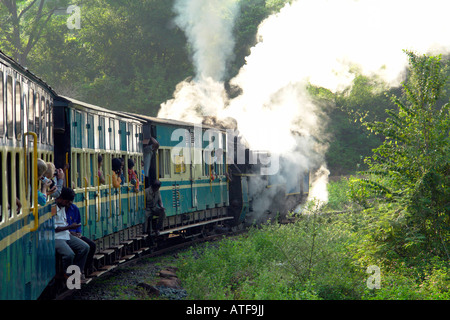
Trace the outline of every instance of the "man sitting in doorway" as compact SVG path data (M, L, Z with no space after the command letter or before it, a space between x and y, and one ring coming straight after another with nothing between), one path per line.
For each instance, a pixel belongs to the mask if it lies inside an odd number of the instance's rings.
M152 181L152 185L145 190L146 194L146 231L149 232L149 228L148 219L152 219L153 216L158 216L157 226L155 231L156 235L159 235L159 231L161 231L165 217L165 209L162 202L160 191L161 182L158 180Z
M69 225L67 221L66 212L72 204L75 197L75 194L73 190L69 188L63 187L60 196L56 199L57 211L55 218L55 246L56 252L62 256L62 267L66 277L70 276L67 272L67 268L72 265L77 265L80 269L81 273L81 283L85 282L84 270L86 261L90 250L89 245L84 241L70 233L69 230L79 228L81 224L74 223Z

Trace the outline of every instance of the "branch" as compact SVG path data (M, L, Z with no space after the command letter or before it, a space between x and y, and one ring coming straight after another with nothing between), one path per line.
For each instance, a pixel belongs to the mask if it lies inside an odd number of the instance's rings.
M26 57L33 47L37 42L38 41L43 30L45 25L46 25L52 16L54 12L54 9L48 13L48 17L47 18L43 24L39 29L36 27L37 32L30 35L26 48L24 50L24 56Z
M8 9L11 14L15 13L14 6L15 8L15 2L12 1L14 0L7 1L9 0L1 0L1 1Z
M26 8L25 7L19 15L18 17L19 21L23 15L37 2L37 0L33 0L31 4L29 4Z

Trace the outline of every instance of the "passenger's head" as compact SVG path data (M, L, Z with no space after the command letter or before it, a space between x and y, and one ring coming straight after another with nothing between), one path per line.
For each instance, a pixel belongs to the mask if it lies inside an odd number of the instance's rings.
M120 171L122 164L121 160L118 158L113 158L112 161L112 170L117 173L119 171Z
M99 165L103 162L103 158L99 153L98 158L98 163Z
M152 189L156 191L159 190L160 186L161 186L161 182L158 180L154 180L151 185Z
M53 163L49 162L47 162L47 169L44 175L46 177L49 179L52 179L55 173L56 169L55 165Z
M63 187L60 195L56 200L57 205L60 207L62 207L69 208L72 204L74 200L75 196L75 192L71 188Z
M45 161L41 159L38 159L37 162L37 168L38 178L41 178L46 173L47 169L47 165Z
M132 169L134 166L135 165L133 160L130 158L128 160L128 169Z

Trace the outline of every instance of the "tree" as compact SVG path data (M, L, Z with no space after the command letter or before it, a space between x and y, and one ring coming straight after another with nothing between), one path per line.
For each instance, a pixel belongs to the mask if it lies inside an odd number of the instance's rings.
M448 77L446 68L441 61L441 56L418 55L412 52L406 51L410 64L408 80L402 85L403 93L402 97L392 96L391 100L398 108L386 110L389 117L383 122L366 123L369 129L386 137L383 142L366 161L369 166L369 173L378 178L369 178L363 182L383 196L382 200L399 202L406 207L408 214L405 229L405 246L424 244L428 248L438 245L442 253L450 258L447 246L450 236L450 131L450 103L439 105L443 96Z
M0 28L2 32L0 40L0 44L3 50L11 55L21 64L26 66L28 61L28 56L46 31L49 24L55 12L59 7L67 5L67 1L23 0L24 1L8 0L0 0Z

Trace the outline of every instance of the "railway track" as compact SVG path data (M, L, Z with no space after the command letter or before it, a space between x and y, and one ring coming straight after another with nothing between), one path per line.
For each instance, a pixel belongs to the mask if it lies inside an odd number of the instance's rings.
M132 239L128 240L117 247L115 252L111 249L104 252L100 252L94 257L94 261L97 271L89 275L86 283L82 284L81 290L89 284L94 284L97 280L102 278L113 270L119 267L126 267L138 263L141 259L157 257L163 256L189 247L193 245L216 240L223 237L232 236L246 232L246 228L234 228L230 229L225 227L216 227L212 233L214 234L201 234L185 238L181 235L172 236L167 235L152 245L148 245L148 235L139 235ZM55 279L55 284L58 291L54 300L66 300L71 299L72 295L79 290L69 290L64 282L59 279ZM116 254L123 253L120 255Z

